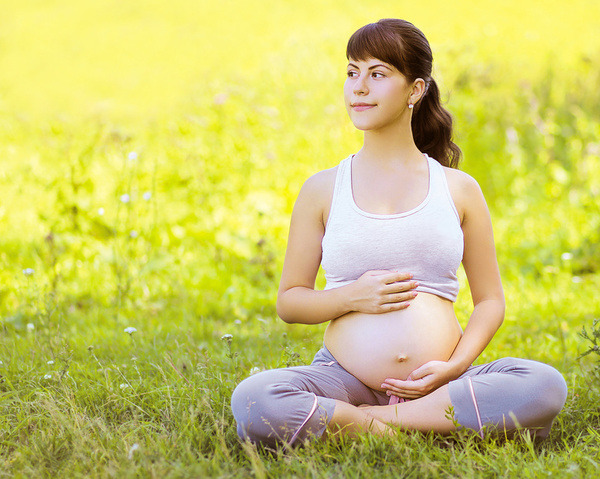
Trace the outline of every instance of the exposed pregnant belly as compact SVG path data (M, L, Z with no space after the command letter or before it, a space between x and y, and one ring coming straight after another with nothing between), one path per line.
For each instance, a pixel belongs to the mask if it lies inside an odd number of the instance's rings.
M407 309L381 314L372 314L353 312L331 321L326 329L324 341L325 345L343 367L369 387L379 390L384 378L405 379L411 372L426 362L433 360L448 360L462 335L462 330L454 314L452 302L431 294L420 292Z

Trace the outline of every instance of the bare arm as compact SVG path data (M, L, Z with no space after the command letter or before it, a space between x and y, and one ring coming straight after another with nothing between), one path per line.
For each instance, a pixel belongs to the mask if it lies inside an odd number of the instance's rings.
M415 283L407 280L411 275L406 273L383 271L373 271L367 272L354 282L345 286L324 291L315 290L315 282L322 255L321 244L325 231L325 215L331 200L336 169L321 171L308 179L302 187L293 210L287 247L277 300L277 313L285 322L292 323L317 324L331 320L351 311L379 313L406 308L414 295L409 290L415 288Z
M470 176L463 189L465 201L469 203L465 211L462 226L464 237L464 248L463 263L470 287L474 308L463 335L450 359L450 363L455 364L457 376L463 373L481 353L491 340L503 321L505 310L505 300L496 256L491 219L483 194L478 184Z

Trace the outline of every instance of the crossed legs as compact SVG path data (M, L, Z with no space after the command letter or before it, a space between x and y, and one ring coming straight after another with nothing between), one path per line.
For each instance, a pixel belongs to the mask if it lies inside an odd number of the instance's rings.
M394 435L396 427L402 430L432 431L446 435L457 427L448 413L452 405L457 426L474 430L482 434L483 426L510 431L522 426L531 429L541 437L547 436L554 418L565 404L567 392L566 383L558 371L544 363L514 358L504 358L488 364L471 367L458 379L421 398L388 406L388 397L380 391L371 390L339 365L325 348L317 354L311 366L265 371L248 378L238 385L232 397L232 409L238 425L238 434L244 439L269 444L280 442L292 444L325 434L353 434L368 432L378 435Z

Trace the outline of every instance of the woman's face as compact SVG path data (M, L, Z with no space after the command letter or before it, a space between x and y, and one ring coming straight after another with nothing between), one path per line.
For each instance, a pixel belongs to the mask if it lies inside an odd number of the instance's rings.
M351 120L356 128L360 130L376 130L406 121L410 124L410 111L408 106L413 88L404 75L393 66L375 58L371 58L363 61L350 60L347 69L347 76L344 86L344 95L346 107Z

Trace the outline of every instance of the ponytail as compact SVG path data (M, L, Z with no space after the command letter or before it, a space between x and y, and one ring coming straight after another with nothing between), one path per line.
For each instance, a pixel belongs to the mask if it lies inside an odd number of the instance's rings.
M461 155L461 150L452 140L452 115L441 106L439 89L435 81L431 78L425 93L419 102L415 104L411 123L414 140L417 147L422 151L446 167L457 168Z

